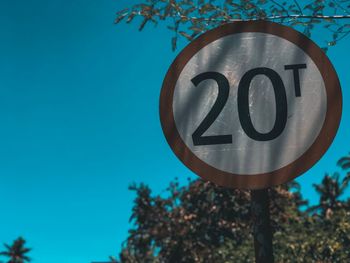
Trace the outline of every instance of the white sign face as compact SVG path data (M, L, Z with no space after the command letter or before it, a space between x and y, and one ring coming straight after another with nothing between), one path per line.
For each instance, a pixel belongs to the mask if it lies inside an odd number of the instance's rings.
M231 35L219 39L204 47L192 57L182 71L176 84L173 99L173 109L176 126L183 141L197 157L212 166L223 171L236 174L254 174L267 173L283 167L299 158L312 144L320 133L325 119L327 107L327 96L322 76L317 67L308 54L293 43L280 37L264 33L253 33L249 32ZM215 103L219 98L219 89L217 81L209 76L194 84L193 79L208 72L220 73L228 81L227 92L220 94L224 102L218 109L218 116L203 129L204 133L198 136L198 139L216 136L228 135L229 141L221 144L220 141L197 144L192 135L212 110ZM256 133L266 137L272 130L278 120L281 127L276 134L265 140L253 137L250 133ZM242 86L242 77L255 69L256 71L249 79L247 85ZM242 122L252 123L245 129L253 129L248 133L242 126ZM276 111L286 110L282 116L276 119ZM238 97L238 88L249 98ZM273 83L270 78L275 75L279 82ZM274 89L284 95L277 98ZM296 84L294 77L295 72L299 77ZM238 107L238 99L242 99L242 106ZM284 69L288 67L296 67L296 70ZM239 116L240 111L245 120L241 120ZM269 70L264 74L263 69Z
M290 28L267 22L241 22L226 25L205 33L182 51L169 70L164 82L161 97L160 113L164 133L170 145L178 157L191 169L203 178L228 187L253 188L261 188L285 182L301 174L311 167L324 153L332 142L340 121L341 109L341 91L337 76L329 60L317 46L304 36Z

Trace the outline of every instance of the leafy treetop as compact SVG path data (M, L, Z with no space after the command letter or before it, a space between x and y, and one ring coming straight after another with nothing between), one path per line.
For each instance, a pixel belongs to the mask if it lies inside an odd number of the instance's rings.
M190 181L187 186L180 186L176 180L169 185L167 195L153 195L150 188L143 184L130 186L130 190L137 192L131 218L133 225L129 232L128 238L124 244L120 256L120 262L128 263L139 262L153 263L170 262L184 263L225 262L254 262L254 258L250 200L250 191L242 190L226 189L201 180ZM350 217L350 199L341 200L341 195L347 187L346 176L342 178L336 174L332 176L326 175L320 184L314 185L320 196L320 202L313 206L308 206L308 202L302 198L299 185L294 182L269 189L270 201L270 210L274 236L274 251L276 262L346 262L350 257L350 225L348 221Z
M12 245L4 244L6 250L2 252L0 252L0 255L4 256L9 258L9 262L8 260L7 263L21 263L28 262L31 260L30 259L26 254L32 250L30 248L26 248L25 245L26 241L21 237L20 237L15 240L14 240Z

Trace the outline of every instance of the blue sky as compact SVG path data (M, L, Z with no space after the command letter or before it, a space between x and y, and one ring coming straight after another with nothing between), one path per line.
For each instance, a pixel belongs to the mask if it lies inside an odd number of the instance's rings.
M115 12L131 4L131 0L69 1L45 0L20 1L2 0L0 4L0 166L0 242L10 242L20 235L25 237L33 250L31 254L34 263L79 263L104 260L110 255L118 254L122 241L126 239L134 194L127 189L131 182L145 182L157 193L162 192L174 177L186 178L193 175L172 153L163 136L158 117L158 101L161 84L167 69L178 52L171 52L170 41L172 34L161 26L147 26L143 32L137 32L137 25L113 24ZM325 172L339 171L335 164L338 159L349 152L349 132L350 114L347 99L350 95L347 87L350 82L347 62L349 38L342 41L328 52L342 83L344 102L344 108L341 126L335 141L323 158L309 171L298 179L302 186L304 196L314 202L318 199L313 190L312 184L320 181Z

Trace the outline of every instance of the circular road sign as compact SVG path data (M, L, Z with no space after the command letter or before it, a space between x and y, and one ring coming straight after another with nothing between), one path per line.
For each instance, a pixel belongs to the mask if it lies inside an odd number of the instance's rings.
M253 189L263 188L287 182L308 170L321 158L333 141L339 125L342 109L342 96L338 77L330 61L321 49L307 37L291 28L270 22L258 21L228 23L227 24L206 32L183 49L172 64L165 77L160 98L160 118L164 134L170 146L179 159L189 168L204 179L225 187Z

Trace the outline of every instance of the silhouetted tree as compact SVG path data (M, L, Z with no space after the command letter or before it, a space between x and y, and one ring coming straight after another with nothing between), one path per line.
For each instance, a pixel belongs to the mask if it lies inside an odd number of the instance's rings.
M339 173L336 173L331 176L330 177L327 173L324 177L321 184L313 184L316 190L320 197L319 205L314 206L309 209L311 211L316 210L320 210L322 214L328 218L332 215L335 210L344 208L344 206L347 206L347 203L343 202L339 199L346 189L347 183L341 182Z
M0 252L0 255L2 255L9 258L9 262L8 260L7 263L20 263L29 262L30 258L25 255L31 250L30 248L26 248L25 245L26 241L21 237L20 237L14 241L12 245L4 244L6 250L2 252Z
M346 156L345 156L340 159L339 160L337 164L345 171L347 171L347 173L343 181L343 184L347 185L349 183L350 179L350 155Z

